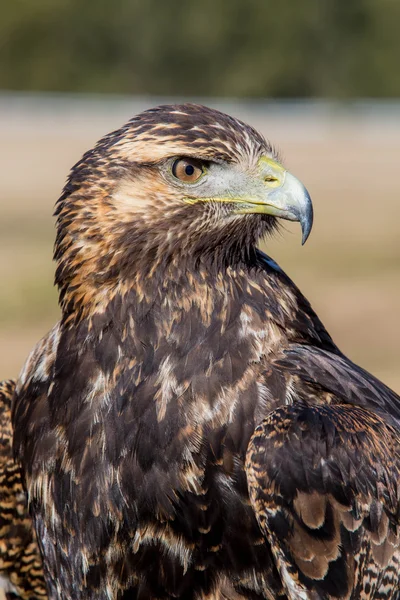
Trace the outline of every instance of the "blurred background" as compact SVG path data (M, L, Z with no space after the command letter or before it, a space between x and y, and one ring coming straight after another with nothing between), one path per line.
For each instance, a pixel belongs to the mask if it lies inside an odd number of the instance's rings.
M303 249L300 244L300 228L286 223L281 236L267 242L264 249L279 262L306 295L343 351L400 393L400 313L398 309L400 289L400 35L400 2L396 0L355 0L346 3L335 0L272 1L268 0L165 0L16 0L3 4L0 25L0 282L0 378L16 376L31 347L58 319L57 295L53 287L52 245L54 240L53 206L65 181L69 169L98 138L120 125L138 111L163 102L189 100L205 103L244 119L262 131L282 152L285 164L305 183L315 203L314 231Z

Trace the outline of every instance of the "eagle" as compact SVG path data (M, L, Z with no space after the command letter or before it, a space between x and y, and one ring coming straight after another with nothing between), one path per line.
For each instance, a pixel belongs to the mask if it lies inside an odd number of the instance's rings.
M62 312L61 319L32 351L16 383L12 412L15 459L20 466L42 558L48 596L52 600L212 600L233 599L266 600L392 599L399 598L400 397L341 353L301 292L276 263L256 247L260 241L275 231L280 218L300 222L305 243L313 223L312 203L306 188L284 167L274 147L252 127L219 111L193 104L153 107L132 118L126 125L102 138L72 169L56 208L55 278Z

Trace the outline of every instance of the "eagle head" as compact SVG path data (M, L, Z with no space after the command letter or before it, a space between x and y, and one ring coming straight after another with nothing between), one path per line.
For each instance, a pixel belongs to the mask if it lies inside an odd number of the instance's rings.
M100 305L116 288L174 266L195 265L201 260L222 268L250 258L258 239L274 229L279 218L301 222L304 244L311 230L313 215L310 197L304 186L282 166L273 148L256 130L242 122L218 111L200 105L184 104L162 106L148 110L134 117L124 126L101 139L74 167L56 207L57 229L55 256L57 263L56 282L59 287L62 308L69 313L79 306Z

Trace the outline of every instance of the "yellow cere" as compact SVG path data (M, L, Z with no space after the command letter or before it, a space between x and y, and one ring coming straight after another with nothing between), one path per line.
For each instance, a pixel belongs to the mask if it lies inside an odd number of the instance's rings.
M262 156L258 162L258 166L260 170L262 176L269 187L276 188L283 185L285 179L286 171L284 167L280 164L274 160L266 156Z

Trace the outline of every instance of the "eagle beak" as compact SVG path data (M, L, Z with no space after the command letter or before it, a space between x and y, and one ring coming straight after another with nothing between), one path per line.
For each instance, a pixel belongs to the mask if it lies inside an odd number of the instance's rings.
M248 204L241 207L235 212L243 214L246 213L257 213L266 214L292 221L296 221L300 222L302 230L302 244L305 243L311 231L313 222L313 209L310 196L306 188L299 180L286 170L277 162L267 157L262 157L259 162L260 174L264 186L257 193L257 199L250 200Z
M265 207L267 213L288 220L300 222L302 230L302 244L304 244L308 238L312 228L313 220L313 208L310 196L304 185L288 171L284 171L280 185L269 192Z

